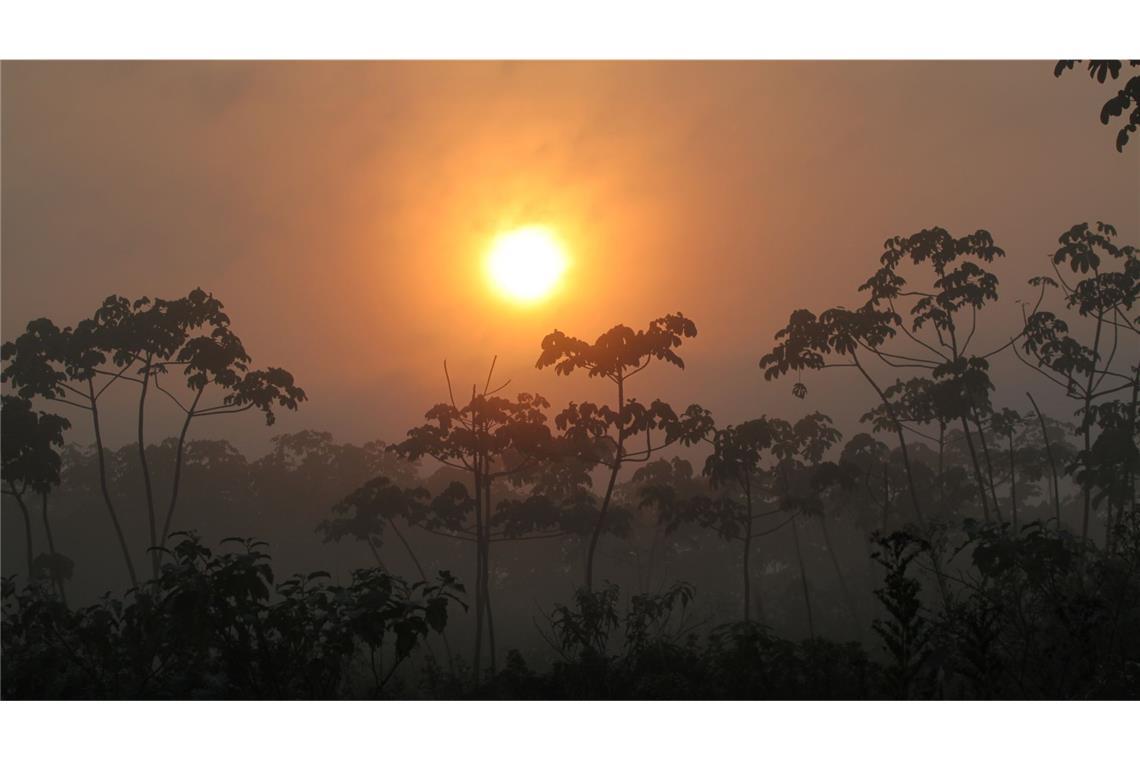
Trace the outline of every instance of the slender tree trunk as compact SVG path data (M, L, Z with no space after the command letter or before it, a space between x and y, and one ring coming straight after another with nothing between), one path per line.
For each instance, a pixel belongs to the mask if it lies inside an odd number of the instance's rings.
M1134 444L1140 443L1136 440L1137 430L1137 415L1140 408L1140 363L1135 367L1132 388L1132 401L1130 411L1130 434ZM1130 475L1130 489L1131 511L1136 512L1137 506L1136 471L1134 468ZM1123 504L1121 510L1121 520L1123 517Z
M1091 448L1091 429L1092 423L1091 408L1094 380L1096 376L1096 366L1099 359L1099 343L1101 335L1103 322L1103 311L1097 314L1097 323L1094 337L1092 365L1089 371L1084 395L1083 422L1084 455L1086 459L1090 456ZM1087 544L1091 506L1091 484L1086 477L1082 487L1083 505L1082 528L1082 545Z
M802 593L804 598L809 634L809 638L814 639L815 635L814 622L809 589L805 564L803 559L797 524L794 516L791 521L793 532L795 550L801 576Z
M652 586L652 579L659 543L661 539L661 526L655 521L653 528L653 535L648 558L643 587L643 593L650 593Z
M388 518L388 522L394 533L403 546L410 559L412 560L422 581L427 582L427 578L426 573L418 558L408 542L399 529L398 526L393 518Z
M854 623L862 637L862 623L852 596L849 589L843 572L840 566L831 541L825 515L820 512L819 517L819 522L824 540L825 546L831 560L846 605Z
M587 591L593 591L593 569L596 550L611 500L620 466L620 459L616 458L611 467L610 476L596 523L593 530L587 551L585 580ZM615 457L619 456L615 452Z
M384 563L381 558L377 548L371 536L366 536L366 543L379 569L385 573L389 573Z
M1086 544L1088 539L1090 515L1091 511L1091 485L1086 478L1082 486L1083 505L1081 542L1082 546ZM1087 460L1091 447L1091 437L1090 433L1091 423L1089 415L1089 400L1086 398L1083 431L1084 452Z
M155 550L158 545L157 528L152 486L145 448L144 433L145 405L149 387L151 358L148 354L143 370L142 387L140 392L138 410L137 441L146 500L150 543L148 550L151 561L153 577L158 578L160 567L160 554Z
M426 573L416 554L393 518L389 518L388 522L395 534L414 564L420 576L422 581L426 584L428 580ZM446 631L441 631L440 635L443 641L445 650L448 658L449 668L454 677L455 672L454 657L453 657Z
M926 521L922 511L917 488L915 484L907 446L901 422L898 418L893 405L887 398L880 387L853 354L854 363L880 398L890 417L899 442L899 447L908 481L908 486L913 508L919 525L925 529Z
M616 482L616 478L621 467L625 434L621 419L624 408L624 380L619 376L617 381L618 391L618 426L617 447L615 451L609 479L597 521L594 528L588 548L586 560L586 575L585 579L587 591L593 591L593 568L596 549L601 534Z
M1129 427L1129 434L1134 446L1140 443L1137 439L1137 415L1140 404L1140 363L1134 369L1134 377L1132 385L1132 397L1128 423ZM1128 475L1129 489L1129 497L1120 501L1113 523L1114 528L1119 528L1123 523L1126 507L1129 506L1134 513L1137 505L1136 468L1132 468ZM1109 510L1110 515L1112 510L1110 503Z
M168 507L159 541L159 548L165 548L165 544L171 528L173 516L178 499L185 441L196 408L203 394L205 386L199 389L183 423L178 440L176 452L170 502Z
M1008 436L1010 476L1010 501L1013 526L1015 534L1019 531L1019 518L1016 487L1016 474L1012 428Z
M939 419L938 456L938 479L939 501L939 512L945 512L945 435L946 427L945 422Z
M132 586L138 587L139 585L133 562L110 494L107 479L106 460L101 433L100 421L94 392L93 381L88 379L94 434L98 460L101 491L118 540L119 545L125 561Z
M59 573L57 556L48 511L48 494L45 492L41 494L42 504L42 518L45 531L45 534L52 560L51 568L52 578L57 588L61 603L67 608L68 606L64 584L64 580Z
M975 425L977 429L980 442L987 471L989 489L995 516L1000 523L1003 520L998 501L994 480L992 460L990 456L989 450L979 412L976 407L973 407Z
M491 488L492 480L488 471L485 476L485 495L486 517L484 521L485 539L483 592L488 633L488 641L492 676L497 672L497 655L495 639L495 633L490 590L491 540L491 524L493 508ZM490 466L488 461L488 470Z
M1113 505L1111 500L1105 499L1105 535L1104 544L1106 553L1111 554L1113 550L1113 532L1114 510Z
M491 598L489 576L490 558L488 554L485 559L485 572L484 587L484 601L488 635L488 645L490 665L492 677L497 673L496 648L495 632Z
M881 532L885 535L888 527L889 517L890 493L889 462L884 463L883 474L883 502L881 518Z
M966 416L964 415L960 418L975 474L975 478L983 511L984 520L988 523L991 521L991 517L986 494L985 482L970 431Z
M25 538L25 547L27 574L27 583L30 585L34 580L34 574L33 570L34 562L34 554L33 537L29 511L20 493L9 480L9 490L4 492L14 497L23 517Z
M745 624L751 621L750 609L752 603L751 594L751 586L750 563L753 527L753 510L751 489L747 478L745 484L745 491L747 510L745 522L745 528L743 562L743 598L744 618Z
M762 572L757 575L755 579L753 594L753 603L755 604L757 621L762 625L766 625L766 615L764 603L764 586L763 584L764 574L762 566Z
M1052 476L1052 487L1056 526L1058 532L1061 527L1061 522L1058 473L1046 425L1045 419L1031 393L1026 393L1038 417L1042 431L1043 441Z
M474 645L473 664L473 675L475 686L479 685L481 678L481 665L482 641L484 622L484 603L483 574L485 549L484 540L482 503L482 465L476 456L475 481L476 502L475 506L476 522L476 564L475 583L476 633Z
M897 417L894 406L887 398L881 388L874 380L861 364L856 353L852 353L852 360L856 367L876 392L883 403L892 421L899 443L913 508L920 528L926 530L927 524L922 511L901 421ZM950 599L949 592L942 569L942 563L937 550L932 547L929 553L935 570L936 581L944 604L948 604Z

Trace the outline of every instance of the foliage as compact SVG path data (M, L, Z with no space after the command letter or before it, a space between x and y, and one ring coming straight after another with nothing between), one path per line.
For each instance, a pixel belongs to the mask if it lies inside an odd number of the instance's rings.
M1127 120L1119 129L1116 139L1116 151L1122 152L1130 137L1140 126L1140 74L1130 77L1117 94L1105 101L1100 113L1101 124L1108 125L1111 119L1126 116ZM1110 79L1114 81L1119 78L1126 62L1129 67L1140 67L1140 61L1134 60L1125 61L1115 60L1090 60L1087 64L1088 75L1103 85ZM1054 67L1054 76L1059 77L1068 70L1072 70L1079 61L1073 60L1061 60Z
M241 549L216 555L195 536L183 534L167 555L159 577L121 597L105 596L98 604L70 611L35 585L18 592L10 578L3 581L4 698L323 698L382 693L397 670L421 645L430 632L440 632L447 626L450 604L460 602L463 587L446 572L430 583L410 583L374 568L356 571L347 587L330 584L325 573L293 576L277 584L262 542L232 539Z
M921 583L906 573L921 551L929 550L923 541L903 532L896 532L888 536L875 538L880 550L871 556L886 570L885 587L874 592L890 617L872 622L873 628L881 638L890 658L886 671L889 690L895 698L905 699L928 695L930 688L927 664L931 654L930 641L933 630L920 600Z

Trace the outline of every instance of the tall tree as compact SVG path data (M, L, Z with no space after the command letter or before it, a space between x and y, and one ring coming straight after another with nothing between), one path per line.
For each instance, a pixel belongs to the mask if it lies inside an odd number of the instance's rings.
M970 350L977 332L979 313L998 299L998 278L985 266L1005 255L985 229L958 239L939 227L903 238L897 237L887 241L879 270L860 288L869 293L869 305L887 311L905 340L879 354L888 365L929 373L932 417L942 424L954 416L960 422L970 454L983 510L987 517L996 500L991 476L992 462L982 429L990 408L989 359L1012 346L1013 339L979 352ZM975 432L981 449L981 458L974 444ZM929 269L929 276L920 280L924 269ZM918 276L909 273L917 269Z
M476 546L475 594L476 626L473 661L475 682L481 677L484 629L488 634L493 670L495 654L489 584L492 542L498 538L495 529L498 524L492 498L494 485L522 472L548 456L551 436L545 413L550 404L540 396L522 393L513 400L493 395L490 372L481 394L473 388L470 400L462 406L457 405L452 392L448 403L437 404L425 414L428 423L409 431L405 440L393 446L393 450L409 460L432 459L462 474L467 483L457 480L433 500L432 513L416 521L420 526L456 538L469 538ZM473 524L468 522L468 515L474 516Z
M647 516L652 531L643 573L639 572L639 593L651 593L654 570L664 565L669 554L670 544L666 543L683 526L696 520L691 507L695 498L708 495L708 485L705 479L696 475L692 463L679 457L655 459L635 470L629 482L618 488L626 492L614 499L636 503L640 514ZM638 569L642 570L640 549L635 549L634 554L638 562Z
M3 482L3 493L12 497L21 511L25 533L25 546L29 584L35 580L35 556L30 512L24 497L29 492L40 496L44 528L49 547L48 564L51 579L62 601L67 602L62 579L59 571L60 557L56 551L48 513L48 496L51 490L59 484L62 459L57 449L64 445L63 433L71 426L67 419L57 415L34 411L29 400L4 394L0 405L0 427L3 431L0 441L0 478Z
M1100 479L1092 471L1096 465L1094 435L1099 431L1119 439L1116 443L1135 450L1136 436L1127 432L1128 425L1101 424L1100 420L1117 420L1116 403L1131 403L1131 409L1122 416L1133 421L1140 380L1140 320L1132 316L1132 309L1140 295L1140 254L1133 245L1117 245L1115 227L1097 221L1094 227L1086 223L1073 226L1059 237L1060 246L1051 259L1054 276L1035 277L1030 283L1061 290L1066 310L1079 319L1089 342L1084 342L1064 318L1051 311L1037 311L1025 317L1021 360L1061 389L1065 396L1080 403L1076 413L1083 446L1070 468L1081 485L1083 506L1081 537L1088 541L1090 515L1094 505L1094 485ZM1062 270L1066 265L1079 278L1071 283ZM1105 515L1109 524L1113 521L1112 515Z
M293 410L306 396L287 371L276 367L251 371L247 352L231 329L220 301L199 288L175 300L141 298L133 302L119 296L109 296L92 317L73 327L59 328L46 318L32 321L22 335L3 345L3 359L8 362L0 378L9 381L22 397L54 400L90 413L100 460L101 489L133 585L139 584L131 554L107 485L99 400L111 386L121 381L135 384L137 389L136 440L142 475L149 534L152 570L157 577L160 556L178 499L184 444L192 419L255 409L264 413L268 425L274 422L274 406ZM178 440L171 493L161 531L145 437L147 401L152 387L175 401L185 414ZM193 399L185 403L160 381L172 368L180 369ZM202 405L206 392L213 390L219 397Z
M794 548L799 567L810 638L815 638L815 630L808 575L804 560L797 517L815 518L819 520L827 551L832 560L845 600L856 622L858 617L833 550L823 511L822 491L838 480L838 471L833 464L829 469L823 467L823 459L829 449L840 440L841 435L826 415L817 412L805 416L793 424L783 420L775 420L772 429L772 451L777 459L770 469L774 493L780 508L790 514Z
M925 532L931 527L923 511L905 433L909 428L898 400L904 380L896 379L896 385L887 387L872 374L872 361L891 369L926 374L932 381L924 388L937 393L941 411L927 419L944 421L948 405L957 416L972 450L971 425L978 426L989 407L989 358L1011 346L1017 337L979 353L970 349L977 330L978 313L997 298L997 277L983 266L1005 254L984 229L958 239L940 227L907 236L886 240L879 268L859 289L868 293L867 301L857 309L833 308L818 315L802 309L792 313L788 325L776 334L777 345L759 361L768 380L805 369L848 367L856 369L877 394L887 426L898 438L913 509L919 527ZM980 461L974 451L973 464L983 509L989 502ZM939 557L931 555L944 599L949 598ZM910 270L930 270L925 282L909 284ZM806 386L798 381L792 391L801 397L806 393Z
M588 592L593 590L595 555L599 539L605 528L619 474L626 463L649 461L652 454L675 442L694 443L707 431L706 414L697 407L691 407L680 417L667 403L658 399L645 406L627 394L629 380L658 359L683 369L685 364L676 351L685 339L697 336L695 324L679 312L655 319L642 331L622 325L615 326L590 343L556 330L545 337L536 366L540 369L552 366L560 376L583 370L590 377L605 378L614 384L616 407L585 402L573 402L557 416L555 421L565 440L577 448L578 456L609 471L609 476L587 551L585 567L585 585Z
M757 530L757 521L779 514L781 510L778 506L772 509L765 508L773 505L769 490L770 482L761 461L772 449L779 422L764 417L717 429L711 436L713 451L706 459L702 473L717 492L714 497L697 497L697 519L707 527L713 527L722 539L742 541L742 570L743 616L746 622L750 621L753 601L751 561L756 537L784 528L791 520L790 516L775 526Z

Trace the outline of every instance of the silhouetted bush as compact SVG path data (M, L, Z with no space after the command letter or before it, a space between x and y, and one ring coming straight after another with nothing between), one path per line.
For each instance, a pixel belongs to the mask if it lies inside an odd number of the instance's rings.
M3 582L3 694L5 698L327 698L381 694L399 667L434 632L444 630L450 605L464 589L446 572L431 583L411 583L373 568L355 571L348 586L329 584L324 573L294 576L275 585L269 558L258 541L232 539L242 550L215 554L194 536L184 534L163 563L159 577L117 599L107 594L98 604L71 611L36 583L18 591L10 578Z

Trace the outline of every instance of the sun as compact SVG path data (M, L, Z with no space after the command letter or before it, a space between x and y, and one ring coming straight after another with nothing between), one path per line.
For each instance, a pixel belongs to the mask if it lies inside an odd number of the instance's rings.
M540 226L528 226L502 233L492 242L486 264L488 276L491 282L503 295L522 303L533 303L550 295L558 284L568 266L568 261L562 243L550 229Z

